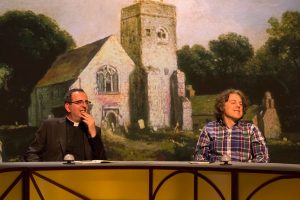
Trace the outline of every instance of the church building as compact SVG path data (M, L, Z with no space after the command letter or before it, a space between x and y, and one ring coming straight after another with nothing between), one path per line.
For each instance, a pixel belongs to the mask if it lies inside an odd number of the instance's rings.
M177 48L176 39L176 7L158 0L137 0L135 3L121 10L120 38L110 36L70 51L58 57L46 74L36 85L31 95L31 104L29 108L29 125L38 126L43 119L55 116L56 117L65 115L63 101L65 93L72 88L81 88L85 90L92 104L90 110L91 114L96 118L96 125L100 126L102 121L106 120L116 125L120 122L120 117L129 126L136 126L141 119L147 127L158 128L173 128L178 125L181 129L192 130L192 112L191 103L185 93L185 74L178 69L176 52Z

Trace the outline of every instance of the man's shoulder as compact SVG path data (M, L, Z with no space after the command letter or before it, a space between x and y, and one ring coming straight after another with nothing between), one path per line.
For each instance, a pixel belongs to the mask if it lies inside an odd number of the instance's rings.
M215 121L211 121L206 123L203 128L203 130L210 131L215 130L217 126L218 127L221 126L220 121L219 123L216 119Z
M42 123L48 124L61 123L65 122L65 117L60 117L62 118L49 118L43 121L45 122Z
M208 127L213 127L221 125L219 121L215 120L213 121L208 122L205 126Z

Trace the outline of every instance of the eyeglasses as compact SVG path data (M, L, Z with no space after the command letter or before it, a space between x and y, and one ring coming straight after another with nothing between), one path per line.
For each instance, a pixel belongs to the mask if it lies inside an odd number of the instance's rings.
M70 104L74 103L72 104L81 105L86 104L87 105L91 105L91 102L87 100L83 101L84 100L79 100L77 101L69 102Z

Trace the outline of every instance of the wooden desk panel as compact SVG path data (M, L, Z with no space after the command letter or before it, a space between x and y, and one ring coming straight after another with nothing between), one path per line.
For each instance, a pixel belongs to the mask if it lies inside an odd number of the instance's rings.
M273 164L235 163L231 165L221 165L220 163L206 164L191 164L188 162L178 162L122 161L112 161L111 163L91 164L64 164L60 162L20 163L0 163L0 199L34 199L81 199L140 200L166 200L229 199L235 200L242 199L249 199L253 200L264 199L273 199L296 200L300 199L300 166L287 164Z

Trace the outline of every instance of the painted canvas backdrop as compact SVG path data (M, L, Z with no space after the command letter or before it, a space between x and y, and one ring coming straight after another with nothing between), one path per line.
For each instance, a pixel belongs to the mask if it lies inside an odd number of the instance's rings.
M267 35L266 30L269 25L267 20L271 17L275 17L280 19L281 15L288 10L294 10L299 11L300 7L300 2L296 0L245 1L231 0L226 2L219 0L208 1L192 0L183 1L177 0L164 0L163 2L175 5L177 9L177 43L178 49L185 45L189 45L200 44L207 48L209 41L217 39L219 35L233 32L241 35L247 37L255 49L259 49L264 44L267 39ZM4 14L8 10L31 10L36 13L41 13L54 19L62 29L66 30L74 39L78 47L82 46L113 34L118 35L120 30L120 12L122 8L136 2L131 0L104 0L100 1L94 0L59 1L53 0L42 1L30 0L25 1L17 0L2 0L0 3L0 14ZM15 124L26 124L26 120L20 121L16 120ZM162 155L163 159L167 159L168 156ZM196 94L201 93L201 91L196 91ZM11 115L17 115L17 113L11 113Z

